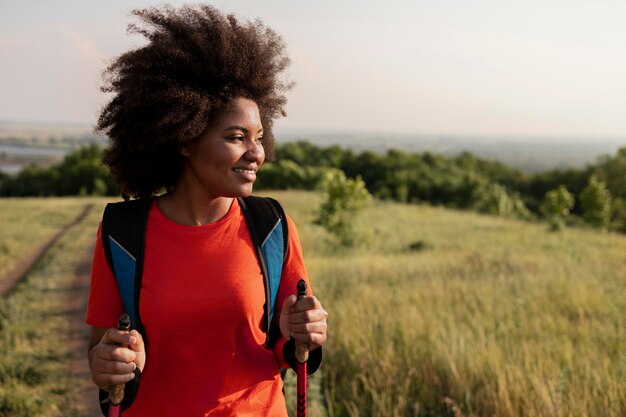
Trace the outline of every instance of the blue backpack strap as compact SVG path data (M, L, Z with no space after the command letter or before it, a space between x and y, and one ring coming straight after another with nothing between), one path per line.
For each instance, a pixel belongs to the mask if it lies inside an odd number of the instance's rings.
M266 297L265 310L265 321L266 343L271 346L276 341L276 330L277 326L273 325L274 312L276 308L276 300L281 278L283 264L287 254L288 240L288 228L284 211L278 202L272 199L253 196L237 199L246 219L257 255L264 279Z
M139 315L139 300L143 267L145 235L148 213L153 200L149 198L116 203L110 203L106 206L102 221L102 234L103 246L108 263L115 276L119 292L122 299L125 311L131 318L131 328L136 329L145 337L145 331Z

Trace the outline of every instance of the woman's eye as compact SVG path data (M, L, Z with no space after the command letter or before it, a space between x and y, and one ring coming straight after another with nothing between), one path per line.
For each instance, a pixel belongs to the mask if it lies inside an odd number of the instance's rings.
M243 141L244 139L244 137L242 136L231 136L227 138L228 140L235 141L240 140L238 141Z

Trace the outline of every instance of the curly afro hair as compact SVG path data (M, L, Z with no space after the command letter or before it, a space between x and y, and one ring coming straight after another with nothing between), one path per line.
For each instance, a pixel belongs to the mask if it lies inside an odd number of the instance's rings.
M274 118L286 115L284 108L286 101L284 93L293 86L280 76L290 63L285 51L285 45L279 35L259 21L239 22L234 15L225 15L213 7L206 6L174 8L167 6L160 9L150 8L132 11L147 28L132 24L128 26L128 32L141 34L149 41L146 45L122 54L104 72L105 85L100 90L116 94L100 113L96 131L107 134L111 142L103 157L103 161L121 187L123 196L146 197L174 188L181 172L183 160L179 151L181 147L199 138L220 116L235 98L242 97L255 101L259 108L264 131L263 147L268 158L273 158L274 146L272 127Z

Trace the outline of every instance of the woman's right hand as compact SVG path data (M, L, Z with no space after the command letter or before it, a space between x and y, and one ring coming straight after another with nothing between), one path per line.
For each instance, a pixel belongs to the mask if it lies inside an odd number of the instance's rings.
M120 384L128 382L134 379L134 371L137 367L142 371L145 364L146 358L145 348L143 340L140 334L135 330L128 332L121 331L114 328L108 329L100 329L92 328L92 340L104 331L99 341L89 350L89 360L92 379L101 389L108 391L110 385Z

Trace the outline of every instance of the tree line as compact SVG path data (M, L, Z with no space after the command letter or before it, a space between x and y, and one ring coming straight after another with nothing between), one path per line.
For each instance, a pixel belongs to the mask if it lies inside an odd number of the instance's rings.
M120 195L120 189L101 162L103 148L97 144L93 144L79 148L66 155L60 164L47 168L31 165L25 166L17 175L8 175L0 172L0 196L4 197L45 196L105 195Z
M383 154L370 151L357 152L337 146L319 147L308 142L291 142L277 147L277 162L264 165L257 186L270 189L311 188L318 184L325 171L335 169L343 171L348 178L362 178L369 192L377 198L409 203L424 203L523 219L547 219L555 230L568 224L584 223L594 227L626 232L626 147L619 150L616 155L602 157L595 163L580 169L557 169L535 174L528 174L499 162L479 158L467 151L451 158L429 152L410 153L399 150L390 150ZM563 200L562 195L570 196Z
M337 146L320 147L305 141L288 143L277 146L277 161L263 165L255 189L316 189L327 173L342 171L347 178L362 178L369 192L376 198L408 203L424 203L524 219L542 218L548 220L555 229L571 223L585 223L595 227L626 232L626 147L619 150L616 155L603 157L593 164L580 169L557 169L535 174L527 174L502 163L479 158L468 152L450 158L432 153L410 153L399 150L390 150L384 154L368 151L357 152ZM120 191L100 161L103 148L92 144L67 155L59 165L50 168L26 167L16 175L0 174L0 196L119 195Z

